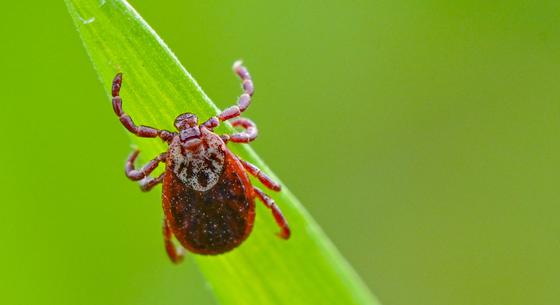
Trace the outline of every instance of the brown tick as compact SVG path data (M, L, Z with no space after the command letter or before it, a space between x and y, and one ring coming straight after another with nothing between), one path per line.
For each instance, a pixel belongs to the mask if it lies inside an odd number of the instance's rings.
M194 253L209 255L220 254L231 250L241 244L251 233L255 215L255 197L259 199L271 210L277 224L281 229L279 237L287 240L290 236L290 229L279 208L271 198L258 188L251 184L247 172L255 177L268 188L274 191L280 191L281 187L254 165L239 158L227 148L226 142L249 143L257 137L257 129L254 123L248 119L239 117L249 106L254 90L253 83L247 69L237 62L233 66L234 71L243 81L243 92L235 105L230 107L199 125L195 113L182 113L174 120L175 132L135 124L129 115L122 110L122 100L119 94L122 83L122 74L117 74L112 84L112 102L114 111L125 128L138 137L154 138L158 137L168 144L168 149L139 169L135 169L134 163L139 153L136 149L128 158L125 168L126 176L134 181L140 181L140 186L143 191L148 191L158 184L163 183L162 197L164 214L163 225L163 236L166 250L171 260L176 263L182 260L184 253L183 248ZM220 122L236 118L231 124L241 129L239 133L219 135L212 131ZM149 175L164 161L165 165L165 172L154 178ZM173 234L183 247L175 247L172 241Z

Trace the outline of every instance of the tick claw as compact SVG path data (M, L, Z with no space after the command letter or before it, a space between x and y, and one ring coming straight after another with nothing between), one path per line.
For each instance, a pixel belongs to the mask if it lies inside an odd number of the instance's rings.
M236 70L242 66L243 62L242 60L239 60L235 61L233 65L233 69Z
M275 235L279 236L278 237L282 239L287 240L290 238L291 234L291 233L290 229L285 229Z
M122 83L122 73L117 73L113 81L112 88L112 96L115 97L119 95L120 90Z
M172 261L173 263L178 264L182 262L184 258L185 253L183 248L179 246L177 246L176 249L176 254L177 256Z

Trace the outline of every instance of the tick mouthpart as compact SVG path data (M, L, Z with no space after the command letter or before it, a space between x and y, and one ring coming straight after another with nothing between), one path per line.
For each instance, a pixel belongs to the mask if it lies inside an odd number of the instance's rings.
M186 129L180 131L180 138L181 142L185 142L191 139L198 138L200 138L201 134L200 130L197 125L196 127L194 127Z
M183 113L176 118L174 124L178 131L179 130L183 130L194 127L198 125L198 121L196 115L192 113Z

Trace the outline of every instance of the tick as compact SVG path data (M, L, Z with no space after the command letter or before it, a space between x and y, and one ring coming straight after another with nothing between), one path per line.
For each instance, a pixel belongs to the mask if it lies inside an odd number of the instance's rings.
M133 181L139 181L141 190L148 191L162 182L162 202L164 214L163 225L163 237L166 251L172 262L177 263L183 259L185 249L193 253L208 255L217 255L231 250L240 245L251 234L255 216L255 197L270 209L277 224L280 228L279 237L285 239L290 238L290 230L286 220L272 198L251 183L248 174L255 176L264 186L273 191L280 191L282 187L254 165L241 159L229 150L225 143L248 143L256 139L258 133L256 125L249 119L239 117L250 105L254 90L252 79L247 69L238 61L233 65L233 70L242 80L243 92L238 99L237 104L199 124L196 114L186 112L176 117L174 124L176 131L171 131L135 124L129 115L123 111L122 100L119 95L122 83L122 73L117 74L112 83L112 103L114 111L126 129L137 136L148 138L159 138L168 144L168 149L139 169L135 168L135 162L140 150L133 151L126 162L125 169L126 176ZM240 130L236 133L219 135L213 131L222 121L229 121ZM149 176L161 163L165 163L165 171L157 177ZM174 245L172 239L174 235L182 247Z

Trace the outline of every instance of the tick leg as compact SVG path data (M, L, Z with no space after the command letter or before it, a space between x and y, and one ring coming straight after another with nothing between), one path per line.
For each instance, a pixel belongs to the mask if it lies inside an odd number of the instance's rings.
M172 240L173 234L164 215L163 221L162 230L165 248L168 255L171 261L176 264L180 263L183 259L184 255L184 249L179 246L175 246Z
M249 107L254 92L254 88L252 79L247 69L243 66L241 61L236 61L233 66L234 72L239 76L242 81L243 92L238 99L237 104L226 109L216 116L212 117L202 124L204 126L211 130L219 125L219 121L225 121L235 117L237 117Z
M122 83L122 74L118 73L115 77L112 84L112 101L113 109L115 113L119 118L124 127L132 133L140 137L145 137L150 138L159 137L166 142L170 142L175 134L172 132L165 130L159 130L155 128L147 126L142 125L138 126L134 123L131 117L123 111L122 106L122 100L119 95Z
M145 192L150 191L153 187L162 182L164 177L164 173L160 174L157 178L155 178L148 176L142 180L140 182L140 186L141 190Z
M258 135L258 130L254 122L248 119L244 118L239 118L232 122L233 127L243 127L244 131L236 133L229 135L226 134L221 136L225 143L226 142L231 141L235 143L248 143L256 139Z
M254 190L257 196L271 211L277 224L282 230L277 234L280 238L285 239L289 239L291 232L287 222L281 211L276 204L272 198L271 198L259 189L254 186Z
M125 173L128 178L134 181L138 181L145 178L158 167L159 163L166 159L167 153L163 153L158 156L150 161L140 169L136 170L134 166L134 163L140 151L135 149L130 155L126 163L125 169Z
M274 191L279 191L281 190L281 186L280 184L276 182L271 178L254 165L246 161L239 159L242 164L247 171L252 175L256 177L260 182L268 188Z

